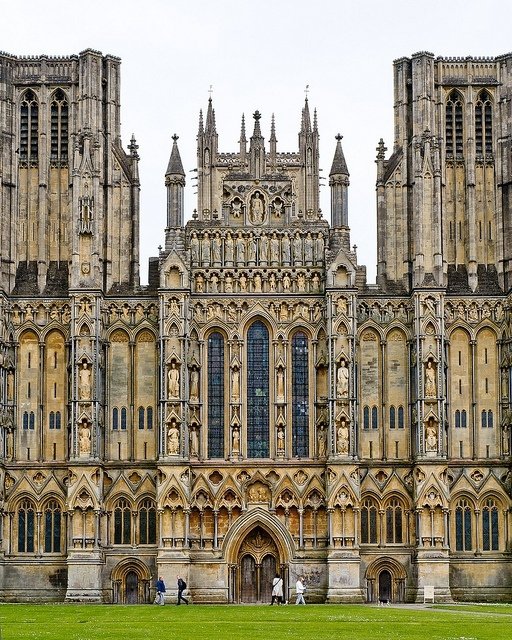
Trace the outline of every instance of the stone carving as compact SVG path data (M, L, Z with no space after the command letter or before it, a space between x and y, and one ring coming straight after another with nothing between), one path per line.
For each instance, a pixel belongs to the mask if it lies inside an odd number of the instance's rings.
M217 232L212 240L212 245L211 250L213 261L213 266L221 266L222 262L221 254L222 250L222 241L219 233Z
M228 266L232 266L234 262L234 245L233 238L230 232L228 232L225 239L224 246L224 254L225 264Z
M79 382L79 400L87 400L91 398L91 371L87 362L84 361L82 364L82 368L80 369L78 374Z
M174 418L173 418L170 423L167 433L167 451L169 455L177 455L179 452L179 442L180 434L179 429Z
M89 423L84 419L80 426L79 433L79 449L80 455L89 455L91 451L91 431Z
M435 398L437 394L436 393L436 370L433 364L432 359L429 359L426 365L425 370L425 397L430 398Z
M348 398L349 392L349 370L347 366L346 360L343 358L341 358L337 373L337 398Z
M237 455L240 451L240 438L239 429L238 427L234 427L232 433L232 453Z
M210 243L209 234L205 232L202 237L201 246L201 257L203 266L208 266L210 262L211 254L211 247Z
M171 364L167 374L168 384L168 399L176 399L180 397L180 373L174 360Z
M238 366L233 366L232 375L231 394L232 402L237 403L240 401L240 374Z
M199 402L199 373L198 368L194 366L191 371L190 376L190 402L195 403Z
M290 247L290 241L289 237L287 233L282 236L281 245L282 261L284 265L289 265L291 260Z
M278 453L284 453L285 446L285 442L284 429L280 426L277 431L277 449Z
M236 261L237 265L245 265L246 253L246 245L243 236L242 232L239 232L236 241Z
M199 452L199 433L198 435L199 428L197 425L193 425L190 430L190 454L193 456L198 456Z
M347 422L345 417L342 417L338 425L337 432L336 443L337 453L341 455L348 455L349 451L349 430Z
M253 195L251 199L250 210L250 220L252 224L260 224L263 222L265 214L265 207L264 203L263 198L259 191L256 191Z
M327 441L327 437L325 425L321 423L317 430L317 454L320 459L326 457Z
M430 417L427 424L425 434L425 447L427 452L437 452L438 444L438 436L437 425L434 417Z
M196 233L195 232L191 234L190 244L191 260L193 264L197 264L199 261L199 241Z

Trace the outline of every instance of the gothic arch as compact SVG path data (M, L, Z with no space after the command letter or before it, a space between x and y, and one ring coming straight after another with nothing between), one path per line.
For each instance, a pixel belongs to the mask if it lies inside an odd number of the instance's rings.
M367 588L367 602L375 602L378 598L385 599L395 602L405 602L405 589L407 577L407 573L402 564L393 558L387 556L383 556L374 560L367 568L365 573L365 577ZM381 574L388 572L390 579L390 593L386 594L380 593L381 585L379 585Z
M130 603L137 604L146 604L150 602L151 574L150 570L142 561L135 557L129 557L122 560L112 569L111 578L113 589L113 603L126 604ZM127 592L127 584L130 574L135 574L136 578L136 600L130 602Z

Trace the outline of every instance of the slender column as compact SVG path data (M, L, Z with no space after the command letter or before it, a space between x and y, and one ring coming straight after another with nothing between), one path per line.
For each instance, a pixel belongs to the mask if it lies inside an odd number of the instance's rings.
M417 530L418 546L421 547L423 546L422 531L422 509L418 509L416 510L417 522Z
M443 545L444 547L448 547L448 527L449 523L448 516L448 509L443 509L443 522L444 526L443 539Z
M138 516L138 512L134 511L132 511L131 534L131 544L135 547L138 543L137 528Z
M482 549L481 542L481 520L480 515L481 513L479 509L475 509L476 531L475 530L476 536L476 553L477 555L481 554Z
M333 535L333 521L332 523L334 510L333 508L328 508L327 510L328 526L329 545L331 548L334 544Z
M163 509L159 509L157 510L158 518L158 536L159 538L158 545L161 549L163 546L163 519L164 511Z
M94 547L97 549L99 546L99 540L100 534L99 536L100 528L100 512L99 510L95 510L95 521L94 542Z
M188 548L189 544L189 535L190 515L190 510L188 509L184 509L185 519L185 544Z
M360 534L359 528L360 526L359 511L358 507L353 509L354 527L354 546L357 547L359 546Z
M384 516L385 512L383 509L379 509L378 513L379 515L379 547L383 547L384 545L384 520L385 522Z
M435 513L433 508L431 508L430 511L430 531L431 547L434 547L435 540L434 539L434 517Z
M299 548L303 548L304 544L303 535L303 509L299 507L298 511L299 515Z
M38 511L36 513L37 518L36 531L36 542L35 547L37 555L42 555L42 543L43 537L41 534L42 512Z
M213 545L214 549L218 549L218 510L214 509L216 510L213 510L214 520L214 538Z

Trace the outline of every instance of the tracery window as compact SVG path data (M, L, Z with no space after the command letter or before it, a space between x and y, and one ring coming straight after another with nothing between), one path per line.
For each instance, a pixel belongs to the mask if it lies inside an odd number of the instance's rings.
M145 420L145 412L144 407L139 407L138 410L138 426L139 430L143 430L145 425L144 426Z
M377 508L372 499L365 499L362 504L360 515L361 519L361 542L364 544L377 544Z
M298 332L293 336L292 343L292 456L307 457L309 453L309 377L308 354L308 343L307 336L302 332Z
M18 508L18 552L23 553L34 553L35 528L35 507L31 500L25 499L20 504Z
M154 502L149 499L142 501L138 512L139 522L139 544L156 544L156 510Z
M493 414L492 410L482 410L481 415L481 424L482 428L493 428Z
M121 430L126 430L127 426L127 411L126 407L122 407L121 410Z
M66 162L68 158L68 104L64 92L59 88L55 93L51 105L51 161L57 161Z
M61 550L61 525L62 515L60 507L56 500L50 500L46 505L44 509L44 553L59 553Z
M398 408L398 428L403 430L404 426L404 408L401 404Z
M453 158L455 156L460 158L463 154L463 118L462 95L455 90L450 93L446 104L445 115L445 133L446 155Z
M455 511L455 517L456 551L468 551L472 550L472 511L470 503L465 498L458 501Z
M370 410L369 406L365 405L363 409L363 428L367 431L370 427Z
M114 509L114 544L131 544L131 509L127 500L123 498L118 500Z
M388 504L386 508L386 542L398 544L403 542L403 511L401 503L398 499L394 498Z
M378 410L377 406L373 406L371 410L371 423L372 429L378 429Z
M499 550L499 529L498 508L494 499L487 499L482 510L482 519L483 551L491 551Z
M49 429L53 430L57 429L58 431L61 427L61 412L59 411L53 412L55 411L50 411L49 416Z
M119 428L119 409L115 406L112 411L112 429L114 430L118 430Z
M33 163L38 161L38 137L39 133L38 116L38 104L36 96L32 90L27 90L24 95L21 102L20 117L20 148L19 146L20 159L25 162L29 161Z
M225 370L224 337L218 332L212 332L208 338L208 365L207 369L208 381L208 388L207 392L208 402L208 456L211 458L222 458L224 454L225 405L224 389L225 387Z
M478 96L475 108L475 132L476 154L480 157L484 155L489 156L493 154L492 133L492 107L491 98L488 92L484 90Z
M249 458L264 458L269 456L269 335L266 326L260 321L255 321L249 329L247 339L247 454Z
M390 429L395 429L396 425L396 411L394 406L391 406L390 409L390 420L389 425Z

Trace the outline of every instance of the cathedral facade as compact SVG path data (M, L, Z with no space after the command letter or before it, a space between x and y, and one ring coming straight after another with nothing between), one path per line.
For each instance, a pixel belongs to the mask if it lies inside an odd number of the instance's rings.
M135 138L125 151L120 140L120 59L88 49L76 56L23 58L0 53L0 593L4 600L151 603L158 574L170 585L178 573L186 579L194 602L270 602L272 576L281 574L288 599L298 576L305 575L309 602L416 602L434 590L435 600L509 600L512 596L511 434L512 422L512 54L491 58L443 58L424 52L394 62L395 138L389 155L382 139L377 148L377 284L369 284L350 242L347 164L337 135L330 174L331 224L322 215L319 203L319 135L316 114L303 105L297 151L278 150L274 118L266 145L259 111L254 112L247 139L244 117L236 151L220 152L212 100L200 116L197 140L198 206L185 224L185 176L175 135L165 176L167 220L164 248L150 262L148 286L139 285L139 156Z

